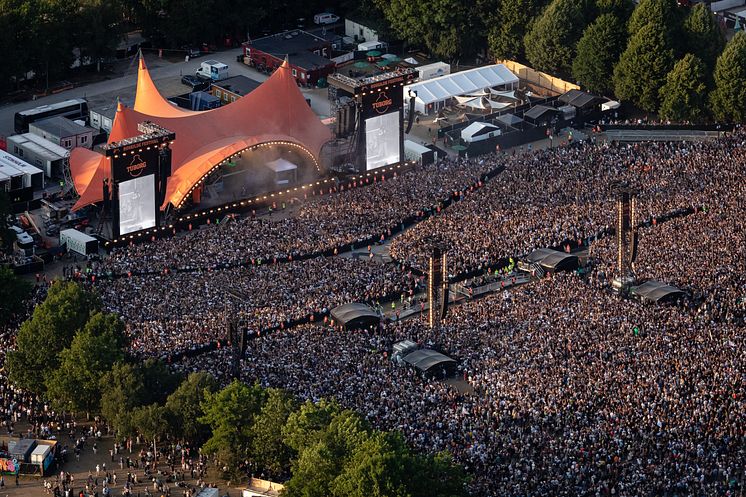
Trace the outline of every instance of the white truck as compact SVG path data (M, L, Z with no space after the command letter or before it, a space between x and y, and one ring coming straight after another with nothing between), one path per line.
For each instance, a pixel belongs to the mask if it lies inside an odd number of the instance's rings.
M215 60L207 60L202 62L200 67L196 72L197 77L206 81L210 80L213 81L217 81L225 79L229 77L228 66L225 64Z

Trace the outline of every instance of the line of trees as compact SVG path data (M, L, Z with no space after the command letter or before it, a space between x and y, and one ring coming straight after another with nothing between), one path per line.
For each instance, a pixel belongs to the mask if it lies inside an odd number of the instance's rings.
M726 45L723 30L706 4L700 3L691 8L678 7L676 0L641 0L637 6L630 0L415 0L375 0L396 34L411 44L424 47L437 56L450 60L476 53L486 45L491 58L523 60L535 69L576 81L586 90L628 101L644 111L658 113L663 118L678 121L697 121L713 117L718 120L741 121L746 115L744 33L739 33Z
M100 299L74 282L55 282L49 289L46 300L36 307L30 319L23 323L18 333L16 350L8 352L6 365L11 382L47 399L55 409L78 414L100 414L108 421L119 439L139 434L149 441L176 440L189 443L216 457L226 477L236 482L253 472L261 472L287 482L287 497L365 497L373 495L399 495L413 497L456 497L466 495L467 476L448 454L424 455L410 451L400 433L376 431L359 414L326 400L301 403L286 391L234 381L222 389L212 376L201 371L184 377L171 371L162 361L150 359L143 362L127 356L124 328L118 316L102 312ZM0 284L7 280L6 274L0 270Z

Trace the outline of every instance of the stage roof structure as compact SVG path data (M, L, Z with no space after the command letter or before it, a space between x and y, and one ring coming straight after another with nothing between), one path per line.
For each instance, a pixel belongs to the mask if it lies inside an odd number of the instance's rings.
M673 301L685 295L685 292L676 287L654 280L650 280L638 286L634 286L630 288L630 293L637 296L642 299L654 302Z
M413 366L424 373L438 373L437 368L441 368L451 372L456 368L457 361L439 352L429 349L419 349L404 356L403 361Z
M200 112L183 109L170 104L157 90L142 59L138 71L138 81L134 109L118 105L108 144L139 135L137 127L140 122L150 121L176 133L176 139L172 145L172 166L161 211L169 205L179 208L204 178L232 155L250 148L281 145L295 147L304 152L317 164L322 146L331 139L331 132L311 110L297 85L287 61L255 90L227 106ZM86 149L75 148L70 155L70 166L76 190L80 196L73 211L103 200L102 182L110 173L109 161L104 156Z
M536 263L549 272L566 271L573 271L579 267L579 258L575 255L570 254L551 249L544 248L534 249L527 257L527 260L532 263Z
M362 303L350 303L338 306L331 310L331 315L335 322L341 325L346 329L364 328L373 325L377 325L380 321L380 316L369 305Z

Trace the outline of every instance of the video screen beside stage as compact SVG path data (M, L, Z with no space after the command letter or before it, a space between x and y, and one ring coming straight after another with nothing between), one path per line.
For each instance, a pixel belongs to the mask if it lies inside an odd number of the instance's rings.
M366 146L366 168L368 171L396 163L400 161L400 114L398 111L371 118L365 120Z
M123 235L156 226L155 181L155 176L152 174L119 183L119 216L120 234Z

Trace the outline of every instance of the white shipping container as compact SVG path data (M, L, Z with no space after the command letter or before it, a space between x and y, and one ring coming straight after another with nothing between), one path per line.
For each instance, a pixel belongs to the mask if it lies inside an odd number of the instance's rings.
M98 251L98 241L97 239L79 231L74 229L69 229L60 231L60 246L66 246L67 251L73 251L83 255L89 255Z

